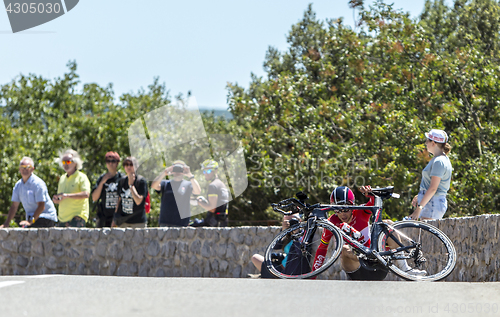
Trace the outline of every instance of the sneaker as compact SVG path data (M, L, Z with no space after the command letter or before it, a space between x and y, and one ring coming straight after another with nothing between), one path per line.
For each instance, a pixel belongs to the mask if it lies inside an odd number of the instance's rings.
M412 268L408 265L406 260L404 259L400 259L402 260L395 260L394 263L399 269L405 272L408 271L412 270Z
M427 272L424 270L419 270L414 268L409 270L408 270L405 272L411 275L418 276L423 276L427 275Z
M261 278L261 274L260 273L258 274L250 274L249 272L248 276L249 278L256 279Z

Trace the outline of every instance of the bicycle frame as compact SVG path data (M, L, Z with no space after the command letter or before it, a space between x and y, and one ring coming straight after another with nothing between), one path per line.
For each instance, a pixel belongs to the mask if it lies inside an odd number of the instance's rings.
M383 201L391 197L399 198L399 194L393 193L393 185L385 188L373 188L370 193L374 198L374 206L366 206L327 205L318 203L313 205L304 202L309 198L301 192L297 193L295 198L290 198L271 204L274 211L287 215L299 213L305 218L305 222L293 226L276 236L266 250L265 258L267 267L271 270L272 274L280 278L308 278L316 276L324 272L337 260L341 253L343 244L349 245L360 260L361 265L366 265L370 268L390 270L402 279L413 281L435 281L445 279L453 270L456 263L456 251L450 239L437 228L423 222L413 221L403 221L392 224L382 220ZM291 236L296 243L295 248L299 247L307 260L311 262L311 256L318 255L316 247L319 242L315 237L318 228L329 231L333 234L335 243L329 243L327 254L320 262L309 263L309 265L320 265L315 269L304 273L301 267L300 273L289 273L285 274L274 267L272 263L271 251L277 243ZM372 223L370 227L371 244L367 247L355 238L351 237L351 230L342 230L327 219L329 211L336 211L341 209L358 210L369 210L372 215ZM421 243L421 234L427 234ZM398 261L412 259L411 263ZM437 242L437 250L433 248ZM429 250L424 246L430 246ZM414 264L414 268L408 266Z

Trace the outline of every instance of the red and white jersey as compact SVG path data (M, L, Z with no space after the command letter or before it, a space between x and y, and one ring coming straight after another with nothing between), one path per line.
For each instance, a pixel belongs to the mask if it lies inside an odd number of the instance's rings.
M347 224L361 233L361 237L357 240L365 245L365 246L370 247L370 227L369 222L371 214L372 215L371 211L367 210L352 210L352 220ZM343 223L337 215L333 214L328 220L338 227L340 228ZM373 201L371 200L364 206L373 206Z
M369 220L372 213L370 210L365 210L357 209L352 211L353 216L351 220L348 225L357 231L361 232L361 237L357 239L365 246L370 247L370 229ZM313 264L313 271L321 267L325 258L327 250L327 246L331 240L332 234L329 230L324 230L321 238L321 242L317 250ZM334 214L327 219L340 229L344 224L336 214ZM374 206L374 197L370 196L369 202L362 206Z

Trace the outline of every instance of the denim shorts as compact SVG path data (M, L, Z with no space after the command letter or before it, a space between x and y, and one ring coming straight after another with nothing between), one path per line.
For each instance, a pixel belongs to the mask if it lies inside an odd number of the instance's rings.
M443 218L444 214L446 213L447 207L447 201L445 195L441 195L437 196L435 194L431 199L424 207L421 212L420 215L421 218L426 218L439 219ZM421 190L418 195L418 203L420 203L425 193L425 190Z

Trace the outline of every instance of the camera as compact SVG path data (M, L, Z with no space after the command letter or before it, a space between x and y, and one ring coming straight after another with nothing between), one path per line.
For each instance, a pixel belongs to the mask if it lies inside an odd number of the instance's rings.
M299 223L301 221L297 220L299 219L293 218L289 220L289 223L290 227Z
M284 259L285 259L285 255L282 253L272 253L271 255L271 259L272 263L277 265L281 264Z
M184 168L183 165L177 164L173 165L173 167L172 172L177 173L182 173L184 172Z

